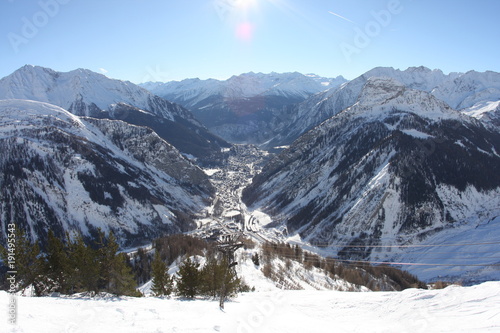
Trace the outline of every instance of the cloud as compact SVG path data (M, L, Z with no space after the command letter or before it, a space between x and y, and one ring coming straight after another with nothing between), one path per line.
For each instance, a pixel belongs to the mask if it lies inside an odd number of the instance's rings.
M99 68L100 72L104 74L108 73L108 70L107 70L103 68Z

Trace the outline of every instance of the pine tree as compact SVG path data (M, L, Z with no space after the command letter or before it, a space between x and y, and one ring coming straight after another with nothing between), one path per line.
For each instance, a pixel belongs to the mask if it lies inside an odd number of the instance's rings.
M258 253L254 253L256 254L252 255L251 259L254 264L254 265L259 266L260 264L259 256Z
M72 284L72 292L98 292L99 273L100 269L96 250L84 243L83 236L77 235L74 240L68 240L68 255L70 259L70 280Z
M119 247L115 237L111 232L106 240L104 233L99 229L99 238L100 240L98 244L97 256L99 264L99 283L100 289L110 293L120 295L138 296L142 295L135 289L137 287L127 255L123 253L118 253Z
M212 257L207 259L207 261L200 273L201 277L201 284L200 293L203 295L215 298L219 296L224 275L224 268L218 261L216 257Z
M169 276L167 271L167 267L165 263L161 258L160 252L155 252L155 254L152 265L152 282L153 284L151 290L155 296L167 296L171 294L173 290L173 279Z
M181 296L193 298L199 293L200 285L200 273L198 269L199 264L195 263L189 258L183 262L179 269L177 281L177 295Z
M109 292L112 288L112 271L115 257L119 247L113 234L111 232L108 239L105 234L102 230L98 230L98 237L99 237L97 253L97 258L99 265L99 275L98 286L99 290L103 290Z
M11 269L16 271L17 292L24 290L30 286L33 286L35 294L39 297L45 293L45 287L41 279L43 264L43 258L41 257L39 245L37 243L33 243L29 237L21 229L15 228L14 233L16 237L15 242L15 253L14 260L9 260L8 256L9 252L4 247L0 246L0 257L4 263L13 262Z
M44 274L47 280L47 284L48 290L58 292L65 293L69 290L68 277L70 274L70 263L64 243L58 238L54 234L50 229L48 235L46 257L45 256Z
M230 268L226 258L218 259L214 256L207 259L207 261L200 273L200 294L215 298L220 297L223 285L224 287L224 292L226 297L234 296L240 289L244 288L240 279L238 278L234 269Z
M111 271L111 279L113 288L109 291L112 293L118 295L122 295L133 296L138 297L143 295L137 290L137 284L135 280L132 272L132 268L129 263L129 257L124 253L120 253L115 256Z
M152 279L151 273L152 267L152 257L144 248L139 248L133 256L133 271L136 278L139 284L143 284Z

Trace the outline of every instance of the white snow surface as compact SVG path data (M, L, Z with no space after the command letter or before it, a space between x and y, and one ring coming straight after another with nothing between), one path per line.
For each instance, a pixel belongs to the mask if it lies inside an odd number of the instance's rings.
M102 297L90 298L81 296L32 298L17 296L17 321L15 325L7 324L7 306L11 296L4 291L0 292L0 303L4 308L0 313L0 332L32 333L83 332L118 332L122 333L163 332L328 332L498 332L500 328L500 282L489 282L470 287L451 286L441 290L408 289L402 292L383 292L361 293L330 291L272 291L245 293L226 303L224 311L219 310L217 301L199 299L192 301L175 298L156 298Z
M471 107L463 110L464 113L470 116L480 119L486 114L500 110L500 101L487 101L485 102L481 102L477 103Z

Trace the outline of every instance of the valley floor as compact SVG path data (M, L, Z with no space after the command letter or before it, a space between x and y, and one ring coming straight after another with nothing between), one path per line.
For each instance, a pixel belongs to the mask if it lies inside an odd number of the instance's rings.
M164 299L151 297L141 298L103 298L99 299L56 297L33 298L29 297L17 297L17 325L7 325L7 306L11 295L0 291L0 332L121 332L278 332L469 332L500 332L500 282L488 282L470 287L451 286L442 290L427 290L409 289L402 292L378 292L360 293L329 291L275 291L246 293L227 303L224 311L219 310L217 301L203 300L188 301L176 298Z

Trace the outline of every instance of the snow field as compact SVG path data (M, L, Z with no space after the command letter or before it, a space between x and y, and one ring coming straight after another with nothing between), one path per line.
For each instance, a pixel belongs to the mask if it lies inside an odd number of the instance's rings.
M177 298L148 298L108 297L91 299L83 297L17 297L18 316L16 325L7 324L7 306L10 296L5 292L0 292L0 303L6 311L0 311L0 332L74 332L135 332L333 332L492 332L500 330L500 282L489 282L470 287L451 286L442 290L426 290L410 289L400 292L357 293L332 291L273 291L246 293L227 303L224 311L219 310L218 301L200 300L189 301Z

